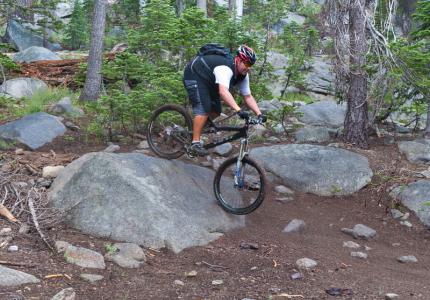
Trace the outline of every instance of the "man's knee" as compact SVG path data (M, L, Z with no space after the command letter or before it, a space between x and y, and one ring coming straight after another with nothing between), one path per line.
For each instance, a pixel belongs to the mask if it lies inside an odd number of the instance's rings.
M197 113L199 114L194 113L193 115L193 119L200 118L200 119L205 118L206 118L210 115L209 114L205 113Z

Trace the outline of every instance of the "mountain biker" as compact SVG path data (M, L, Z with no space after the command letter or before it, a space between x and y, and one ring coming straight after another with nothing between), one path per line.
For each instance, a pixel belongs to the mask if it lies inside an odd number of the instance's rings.
M249 114L241 109L230 92L229 88L237 85L246 105L257 115L260 122L266 122L266 117L261 112L254 98L251 93L249 82L249 72L252 66L256 61L256 55L253 49L245 45L241 45L237 50L235 56L214 54L205 55L203 56L199 55L192 59L187 65L184 71L184 85L187 91L189 99L193 107L193 132L192 143L190 150L197 155L204 156L209 153L200 140L202 130L209 116L213 119L220 115L221 111L221 100L237 112L238 116L245 119Z

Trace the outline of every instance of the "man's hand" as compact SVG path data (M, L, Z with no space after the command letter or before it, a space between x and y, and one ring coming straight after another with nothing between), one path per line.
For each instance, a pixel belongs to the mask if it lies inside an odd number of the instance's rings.
M259 124L261 124L267 121L267 116L263 114L258 115L257 117Z
M241 109L241 110L238 111L237 114L240 118L244 119L248 119L249 118L249 114L248 112Z

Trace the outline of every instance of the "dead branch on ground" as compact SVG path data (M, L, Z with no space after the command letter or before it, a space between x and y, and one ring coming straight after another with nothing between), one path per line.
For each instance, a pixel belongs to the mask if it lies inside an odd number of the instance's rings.
M38 185L37 181L40 173L37 168L29 163L10 159L5 159L0 164L0 216L3 216L12 222L27 222L35 228L41 238L52 251L53 249L52 244L47 236L44 232L47 228L53 227L61 221L62 214L57 210L49 206L46 188Z

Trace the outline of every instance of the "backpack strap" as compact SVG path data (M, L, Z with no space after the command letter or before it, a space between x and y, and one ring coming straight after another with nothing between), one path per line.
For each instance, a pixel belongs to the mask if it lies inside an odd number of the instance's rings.
M203 57L200 56L200 59L201 61L204 65L209 71L213 71L211 69L206 62Z

